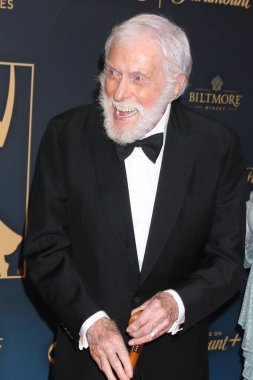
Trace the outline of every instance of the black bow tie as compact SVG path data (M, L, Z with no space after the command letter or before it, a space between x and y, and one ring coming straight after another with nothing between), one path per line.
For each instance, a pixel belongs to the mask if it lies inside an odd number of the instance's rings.
M119 159L122 161L124 160L131 154L135 147L141 147L143 151L150 160L154 163L155 163L161 150L163 142L163 133L159 133L157 134L151 135L151 136L141 140L136 140L135 142L124 145L122 145L116 144L116 148Z

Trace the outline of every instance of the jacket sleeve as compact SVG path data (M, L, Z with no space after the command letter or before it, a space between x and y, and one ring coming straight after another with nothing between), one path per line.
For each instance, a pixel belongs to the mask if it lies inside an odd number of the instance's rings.
M71 257L72 250L68 226L67 194L62 163L62 152L59 146L59 124L58 120L53 120L49 124L42 141L39 151L31 193L28 216L28 229L24 249L24 255L27 261L28 275L39 291L42 297L52 310L58 319L66 333L76 341L78 340L80 327L87 318L99 310L93 301L90 294L73 263Z
M201 265L185 279L175 289L181 297L185 306L185 329L189 328L213 312L236 293L244 283L246 278L246 274L243 268L245 233L245 187L246 182L245 175L245 168L240 145L238 138L234 133L231 133L228 148L225 152L220 170L219 182L214 206L211 226L208 240L205 245Z

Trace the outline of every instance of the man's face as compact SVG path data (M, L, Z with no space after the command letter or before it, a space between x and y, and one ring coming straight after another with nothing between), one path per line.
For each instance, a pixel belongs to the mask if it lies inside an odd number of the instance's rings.
M119 42L112 46L105 69L105 79L100 98L103 98L101 102L105 112L105 126L108 133L108 123L110 128L109 136L114 140L120 143L126 143L131 142L143 136L156 125L164 112L169 101L169 96L161 104L161 96L164 95L165 77L162 67L164 58L158 46L152 40L143 40Z

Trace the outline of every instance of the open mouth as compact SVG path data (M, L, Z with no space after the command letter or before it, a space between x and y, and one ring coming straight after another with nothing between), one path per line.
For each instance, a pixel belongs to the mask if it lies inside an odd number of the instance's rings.
M138 110L136 108L130 107L122 107L116 106L118 107L114 107L114 118L117 120L124 120L129 118L137 114Z

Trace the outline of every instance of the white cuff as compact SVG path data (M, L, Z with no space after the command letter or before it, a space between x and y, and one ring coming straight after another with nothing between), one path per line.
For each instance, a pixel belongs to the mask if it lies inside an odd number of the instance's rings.
M178 318L171 326L168 332L174 335L179 331L180 331L183 329L182 325L185 321L185 308L182 300L178 293L174 290L170 289L164 291L172 295L176 302L178 306L178 310L179 314L178 313Z
M85 349L89 347L86 335L89 328L99 319L105 317L110 319L108 315L103 311L98 311L86 320L81 327L79 334L80 337L79 342L79 348L81 351L84 347Z

